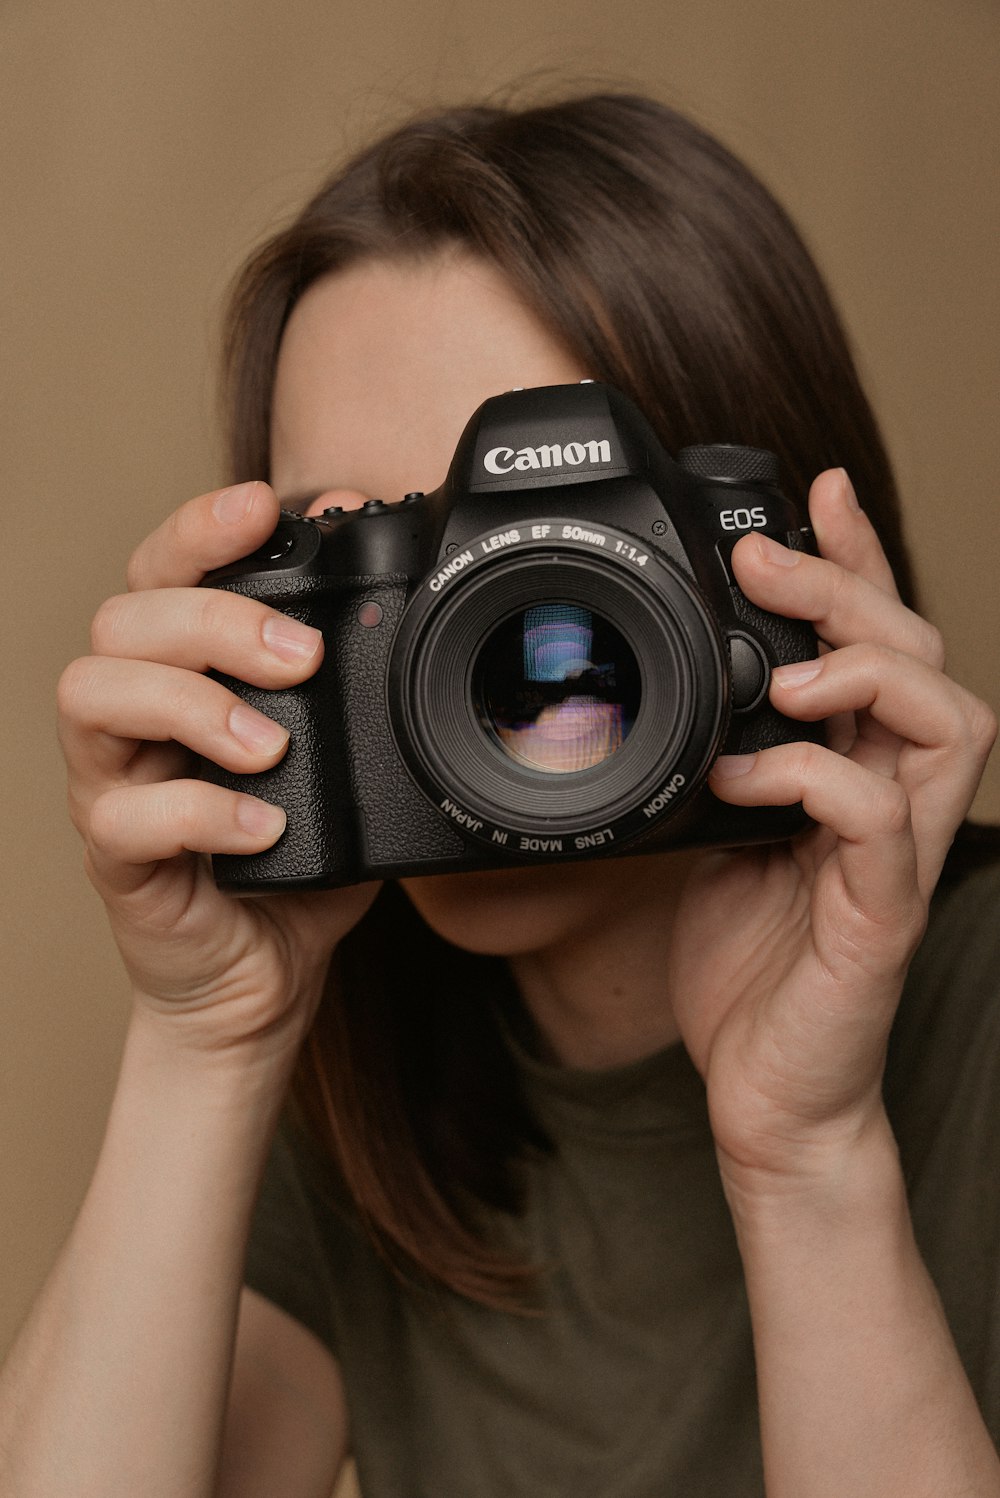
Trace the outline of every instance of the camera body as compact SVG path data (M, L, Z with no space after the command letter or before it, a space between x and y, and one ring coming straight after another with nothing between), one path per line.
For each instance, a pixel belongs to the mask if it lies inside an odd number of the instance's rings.
M778 488L775 456L739 445L687 448L672 460L634 404L611 386L587 382L509 392L486 401L470 419L439 490L308 518L285 512L272 538L254 554L207 577L204 584L256 598L323 631L326 654L316 674L298 687L273 693L224 677L231 690L290 730L289 751L273 770L242 777L205 763L206 777L283 806L287 828L273 848L252 856L216 855L213 868L220 887L246 893L655 851L686 844L739 845L788 837L808 822L800 807L734 808L715 799L705 783L715 757L822 735L822 725L795 723L770 706L767 691L772 667L817 655L812 626L761 611L746 599L730 574L730 553L741 535L756 529L795 549L815 549L803 514Z

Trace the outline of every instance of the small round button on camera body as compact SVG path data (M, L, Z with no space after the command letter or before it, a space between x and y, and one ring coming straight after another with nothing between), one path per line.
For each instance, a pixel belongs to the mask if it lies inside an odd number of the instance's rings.
M763 697L769 684L770 674L769 664L761 646L747 635L742 633L733 633L728 636L732 673L732 706L734 712L747 712L756 707Z
M343 507L339 506L331 506L324 509L323 514L324 517L333 517L338 516L344 513Z
M359 624L366 629L374 628L381 624L383 617L383 610L380 604L369 599L358 607L356 617Z
M411 491L404 496L404 503L412 503L424 498L424 491Z
M374 511L386 509L385 503L379 499L369 499L363 503L363 510L370 513Z

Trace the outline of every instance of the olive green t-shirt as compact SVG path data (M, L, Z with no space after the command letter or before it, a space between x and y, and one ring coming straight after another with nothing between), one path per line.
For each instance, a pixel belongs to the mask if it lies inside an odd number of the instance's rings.
M702 1082L680 1044L626 1067L593 1073L539 1063L509 1036L535 1114L555 1144L554 1155L529 1162L527 1211L512 1229L533 1261L543 1266L543 1314L529 1317L490 1310L446 1292L405 1288L381 1260L343 1203L320 1154L288 1126L280 1131L268 1166L248 1250L246 1283L301 1320L330 1347L342 1368L363 1498L755 1498L763 1493L752 1340L740 1259L716 1164ZM1000 1443L1000 875L997 864L938 896L927 936L912 966L894 1032L886 1081L887 1102L900 1145L918 1238L993 1438Z

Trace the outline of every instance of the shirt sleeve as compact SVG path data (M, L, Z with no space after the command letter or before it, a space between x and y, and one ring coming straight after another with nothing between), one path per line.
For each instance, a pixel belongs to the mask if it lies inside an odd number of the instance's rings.
M304 1145L291 1125L284 1121L277 1132L266 1164L249 1233L244 1274L245 1284L299 1321L312 1332L337 1356L332 1309L331 1266L318 1219L315 1189L304 1159Z

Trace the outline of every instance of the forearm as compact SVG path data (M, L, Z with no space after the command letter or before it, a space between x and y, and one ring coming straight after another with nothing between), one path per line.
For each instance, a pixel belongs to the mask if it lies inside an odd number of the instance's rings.
M213 1492L230 1370L246 1235L260 1172L281 1102L291 1060L283 1057L191 1057L155 1020L138 1012L128 1032L119 1081L95 1174L72 1232L0 1376L0 1493L26 1498L142 1496L146 1498L206 1498Z
M937 1296L914 1240L898 1160L887 1122L882 1121L874 1136L831 1159L809 1184L748 1181L722 1165L744 1264L754 1329L767 1498L981 1498L1000 1498L1000 1462L975 1402Z

